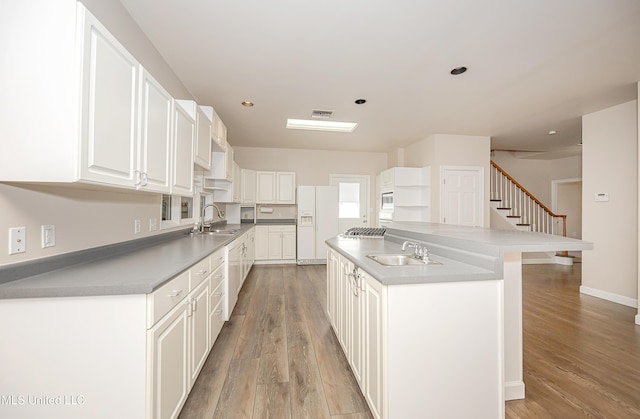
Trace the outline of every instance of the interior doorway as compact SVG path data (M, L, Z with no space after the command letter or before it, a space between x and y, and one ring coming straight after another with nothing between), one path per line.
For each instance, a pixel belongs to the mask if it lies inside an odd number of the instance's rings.
M478 226L482 227L484 223L483 187L484 169L481 167L443 167L441 169L442 186L441 193L441 222L447 224L465 225L474 227Z
M578 178L572 178L572 179L552 180L552 210L557 214L562 214L567 215L567 237L582 239L582 179ZM581 252L569 252L569 255L577 258L581 256ZM556 231L562 232L562 226L558 224Z
M339 231L343 232L352 227L368 227L370 222L369 210L370 194L369 189L370 179L368 175L346 175L330 174L330 185L338 187L338 207L339 218L338 223Z

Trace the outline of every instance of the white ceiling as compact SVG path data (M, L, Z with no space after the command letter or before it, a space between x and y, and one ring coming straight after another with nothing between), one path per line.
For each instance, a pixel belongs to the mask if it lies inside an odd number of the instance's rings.
M319 1L297 0L120 0L200 104L213 106L227 125L230 144L237 146L383 151L409 144L435 133L492 136L492 148L525 151L551 151L557 157L579 152L581 136L581 115L635 99L640 78L640 0L329 0ZM335 111L331 120L356 122L360 125L352 134L285 130L286 118L309 119L312 109ZM459 65L469 67L466 73L455 77L448 72ZM253 109L240 106L245 99L255 102ZM368 101L362 106L353 102L361 97ZM559 131L554 137L547 134L551 129Z

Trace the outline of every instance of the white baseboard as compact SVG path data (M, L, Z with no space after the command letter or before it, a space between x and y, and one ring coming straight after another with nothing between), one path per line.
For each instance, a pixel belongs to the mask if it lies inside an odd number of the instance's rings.
M635 316L635 323L638 325L640 325L640 314L639 314Z
M608 292L584 286L580 286L580 293L592 296L623 305L635 308L638 308L638 300L631 298ZM636 323L638 323L638 317L636 317Z
M292 264L296 264L296 260L256 260L253 264L260 265L273 265Z
M525 398L525 385L523 381L513 381L509 382L505 382L504 388L505 396L505 401L512 400L520 400Z
M540 258L530 259L522 258L522 263L523 265L528 264L556 264L556 260L555 257L551 257L553 258Z

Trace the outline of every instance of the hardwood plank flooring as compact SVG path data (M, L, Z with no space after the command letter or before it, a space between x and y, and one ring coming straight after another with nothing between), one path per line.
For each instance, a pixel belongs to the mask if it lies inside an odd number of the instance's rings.
M523 327L525 400L506 402L506 418L640 418L640 327L634 324L636 309L624 306L579 293L581 264L570 266L548 265L523 265Z
M325 266L258 265L253 267L242 289L231 320L225 324L181 413L180 418L294 418L368 419L372 417L325 315L326 289ZM581 264L571 267L552 265L524 265L523 270L524 361L526 400L506 402L506 418L640 418L640 327L634 324L635 309L579 294Z

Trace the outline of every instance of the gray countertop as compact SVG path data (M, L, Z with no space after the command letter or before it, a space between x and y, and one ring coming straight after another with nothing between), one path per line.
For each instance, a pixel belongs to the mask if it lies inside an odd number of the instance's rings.
M592 243L570 238L537 233L507 230L496 230L481 228L418 222L397 222L389 224L384 239L357 239L334 237L325 243L385 285L389 285L502 279L504 252L536 252L574 250L588 250L594 248ZM401 253L401 243L406 240L415 241L425 244L430 252L430 258L443 264L440 265L420 265L384 266L368 258L367 254L380 253Z
M495 230L428 223L392 223L388 229L385 239L348 239L337 237L328 240L327 244L386 285L494 279L502 276L502 256L504 252L528 252L570 250L588 250L594 246L590 243L573 239L536 233ZM46 263L56 269L10 280L0 284L0 299L103 295L147 294L210 254L230 243L254 225L246 224L227 225L228 229L241 229L235 236L191 236L187 234L167 235L168 239L137 247L130 244L111 246L109 252L94 251L90 259L59 267L54 261ZM443 264L436 265L383 266L365 256L374 253L400 253L402 240L413 240L426 243L431 251L431 258Z
M69 266L0 284L0 299L104 295L147 294L217 250L230 243L253 226L245 224L227 225L226 229L241 229L236 235L203 235L193 236L186 234L173 235L175 238L136 249L128 249L125 253L115 254L111 253L104 257L94 256L89 262L73 264Z

